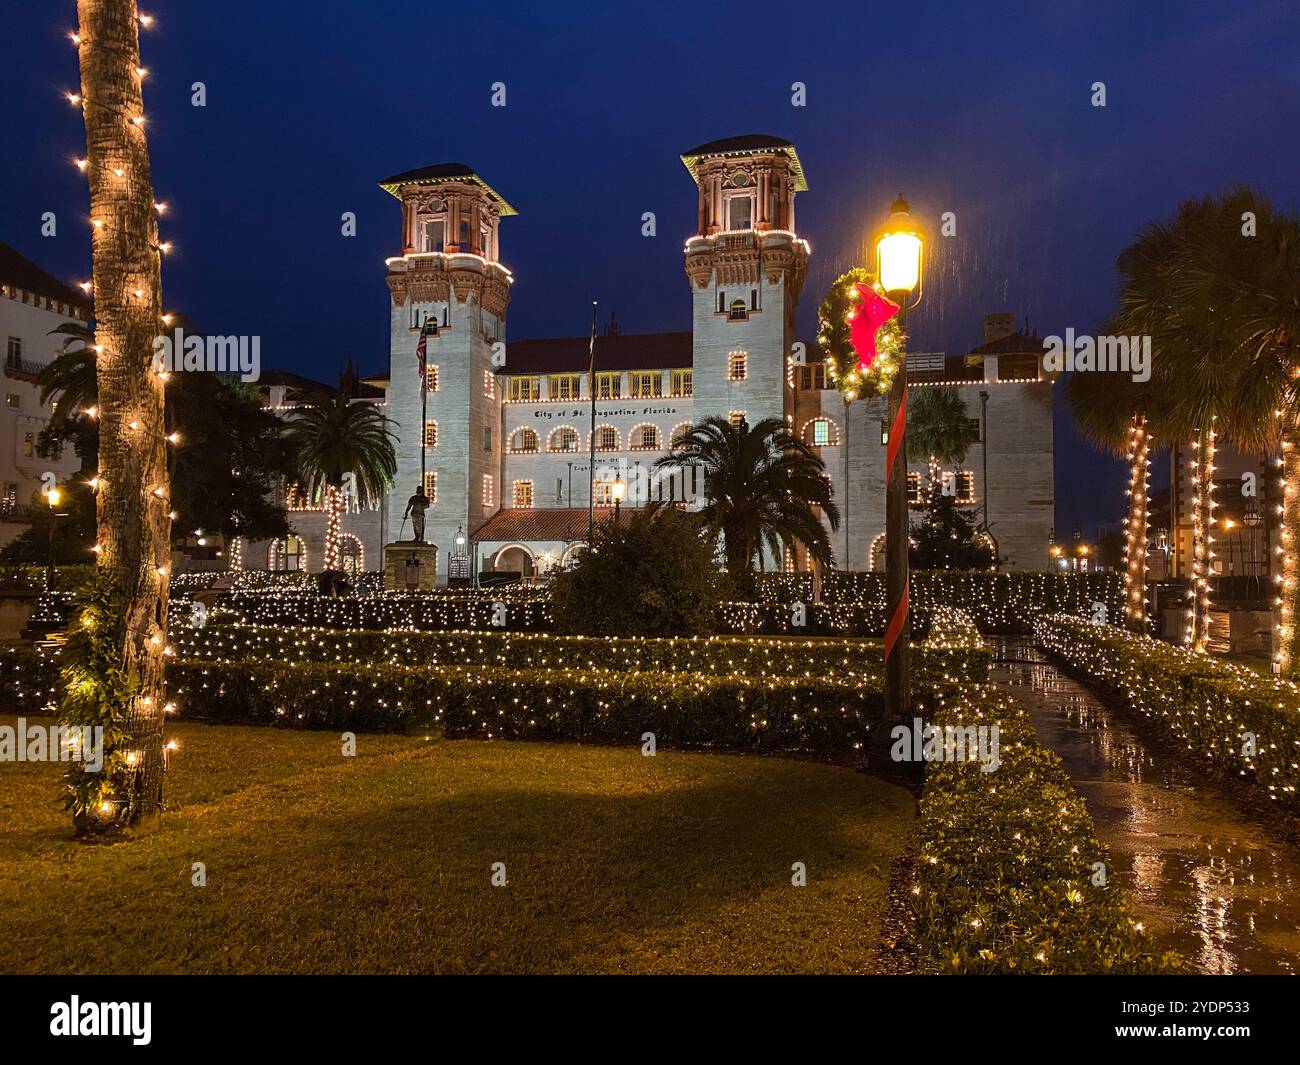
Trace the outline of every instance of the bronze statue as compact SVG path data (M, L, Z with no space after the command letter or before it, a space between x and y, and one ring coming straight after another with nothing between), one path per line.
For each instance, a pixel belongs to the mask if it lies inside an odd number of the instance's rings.
M424 543L425 513L431 503L424 491L423 486L418 486L414 494L408 501L404 515L411 517L413 534L413 542Z

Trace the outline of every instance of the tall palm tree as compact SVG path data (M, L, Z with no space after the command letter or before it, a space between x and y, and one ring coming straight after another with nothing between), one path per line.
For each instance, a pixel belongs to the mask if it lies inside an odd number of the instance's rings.
M701 468L706 502L700 513L713 534L721 537L727 570L747 590L753 590L753 562L758 556L761 566L764 547L773 557L802 543L812 559L824 565L833 565L833 553L826 528L817 512L819 507L832 531L839 527L839 514L822 460L778 418L764 419L751 428L744 419L735 425L721 417L711 417L691 427L669 454L656 461L656 468Z
M1126 594L1125 621L1133 629L1144 632L1147 624L1146 567L1149 546L1150 494L1149 475L1152 451L1165 436L1167 417L1164 395L1127 375L1092 373L1070 373L1066 380L1066 397L1084 437L1101 449L1125 458L1129 465L1123 556ZM1113 322L1105 328L1110 336L1119 331Z
M314 500L324 500L328 517L324 569L340 569L339 523L346 504L344 485L349 479L354 483L357 504L365 507L377 501L395 482L396 460L392 435L382 411L370 402L353 402L344 388L332 393L317 392L307 395L293 411L286 429L286 439L297 455L298 482Z
M86 166L90 197L101 484L97 496L98 577L82 607L77 635L69 644L62 714L69 724L104 726L105 766L100 774L83 773L75 761L66 779L68 804L80 834L115 826L152 827L161 813L163 781L164 654L166 641L170 531L163 382L152 370L153 341L162 327L160 250L142 98L137 12L135 0L77 0L81 92L71 100L82 107L87 137Z
M1280 609L1274 657L1284 675L1293 673L1298 649L1296 620L1300 606L1300 563L1295 552L1300 540L1300 362L1300 218L1277 210L1262 196L1242 186L1200 203L1202 222L1189 234L1187 252L1177 274L1179 299L1187 308L1188 328L1201 340L1188 371L1199 380L1216 381L1228 376L1222 434L1234 447L1253 453L1280 451L1284 488L1281 510L1282 570L1277 604Z

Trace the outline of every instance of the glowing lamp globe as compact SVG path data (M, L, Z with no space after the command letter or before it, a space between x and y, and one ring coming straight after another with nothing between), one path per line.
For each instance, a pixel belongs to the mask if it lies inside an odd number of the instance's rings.
M907 202L901 196L892 204L890 217L874 237L877 266L877 276L882 289L893 296L902 305L914 294L919 303L922 281L925 234L923 229L910 214Z
M625 484L620 480L616 480L612 486L612 496L614 500L621 501L625 495Z
M48 503L51 508L55 508L60 504L61 498L61 492L59 488L55 487L51 487L46 494Z

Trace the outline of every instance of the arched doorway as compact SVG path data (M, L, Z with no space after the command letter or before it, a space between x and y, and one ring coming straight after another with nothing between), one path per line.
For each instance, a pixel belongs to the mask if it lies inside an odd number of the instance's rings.
M536 570L534 555L525 547L518 544L512 544L499 549L493 560L493 571L498 572L518 572L523 579L534 577Z

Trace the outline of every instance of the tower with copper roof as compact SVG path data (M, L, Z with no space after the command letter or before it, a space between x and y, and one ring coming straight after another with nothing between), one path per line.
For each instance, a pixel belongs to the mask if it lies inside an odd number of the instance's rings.
M397 438L397 484L388 501L388 538L397 540L406 504L420 480L421 448L425 449L425 492L432 501L426 517L426 540L437 546L438 580L444 581L458 528L467 534L500 506L502 441L497 438L501 404L495 373L505 358L506 319L512 276L500 262L499 223L517 212L467 165L448 163L402 172L379 183L402 204L401 253L386 260L391 301L389 411ZM427 413L422 423L420 384L416 349L423 332L426 345ZM403 537L410 538L409 521Z
M809 187L793 144L776 136L752 134L705 143L680 157L698 186L697 229L685 245L685 266L693 294L693 385L697 420L713 415L746 419L752 426L765 417L792 417L795 398L790 363L795 340L794 317L811 249L795 230L795 196Z

